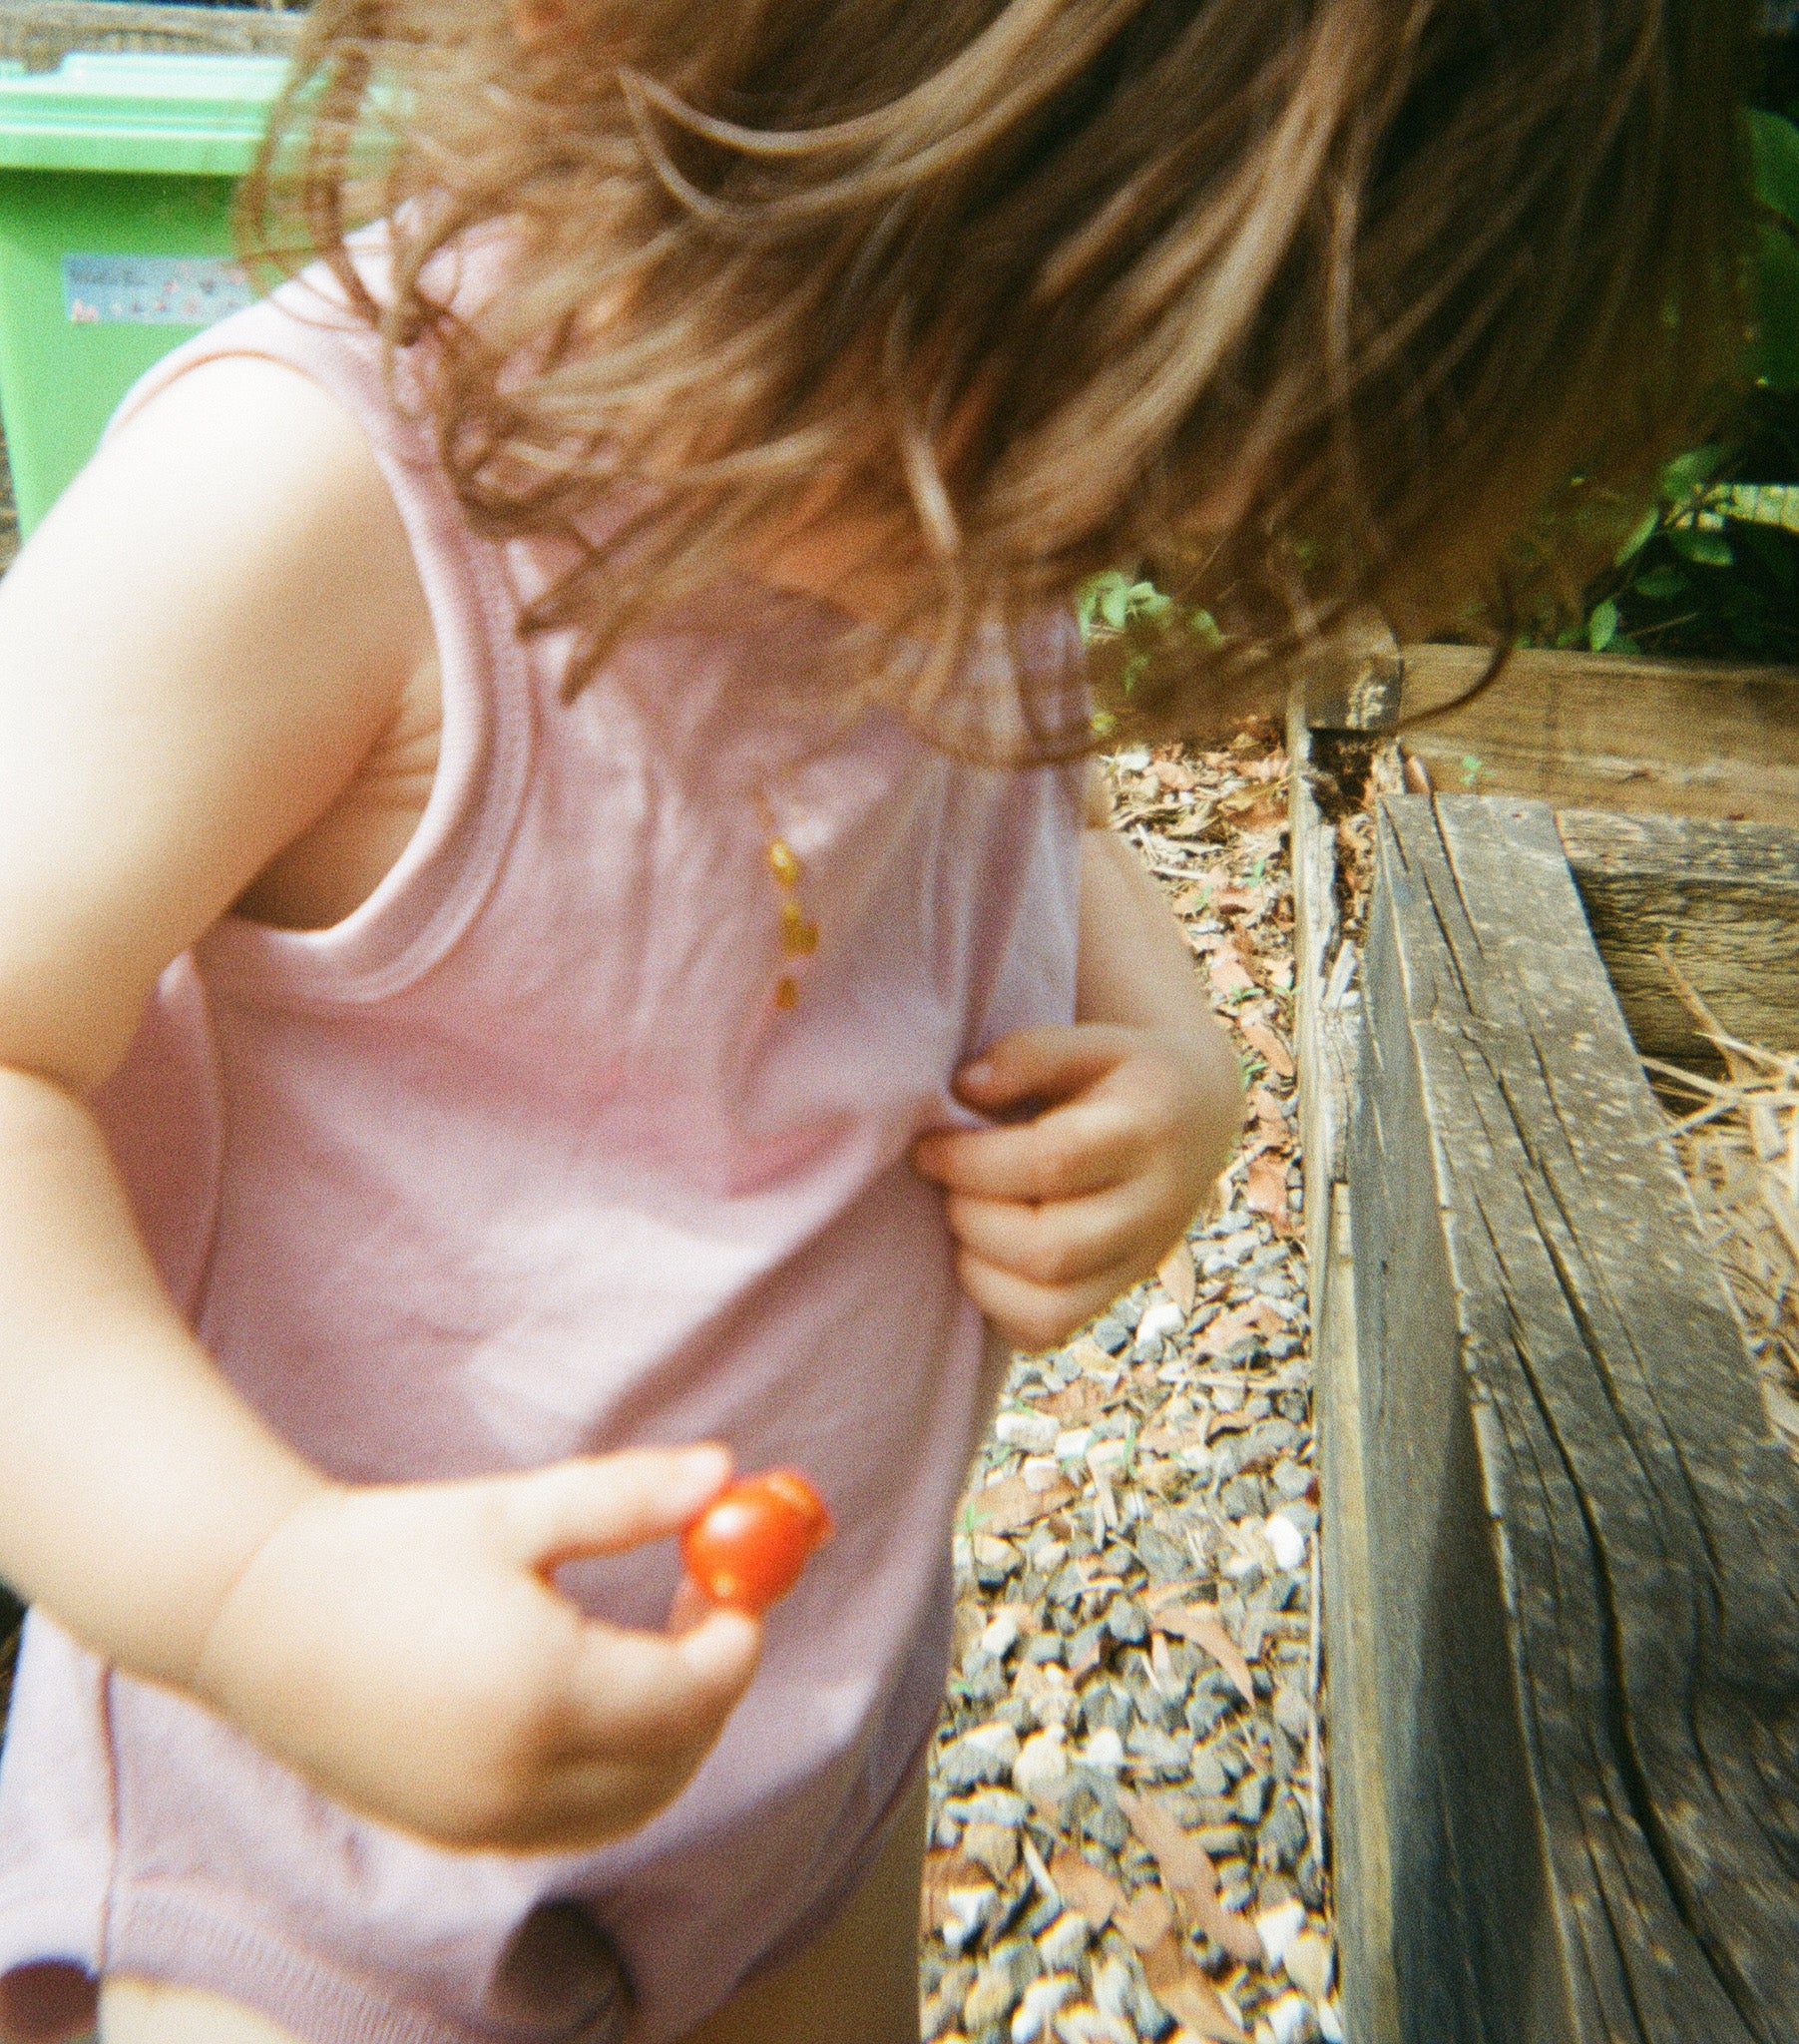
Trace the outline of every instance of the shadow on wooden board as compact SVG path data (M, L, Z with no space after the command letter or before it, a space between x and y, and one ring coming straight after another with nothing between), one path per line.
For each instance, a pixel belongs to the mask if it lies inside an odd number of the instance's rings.
M1379 1731L1396 2037L1423 2044L1790 2044L1799 2028L1799 1470L1773 1439L1740 1335L1584 916L1553 814L1537 803L1455 796L1384 803L1362 991L1362 1056L1348 1142L1361 1496L1367 1558L1366 1691Z

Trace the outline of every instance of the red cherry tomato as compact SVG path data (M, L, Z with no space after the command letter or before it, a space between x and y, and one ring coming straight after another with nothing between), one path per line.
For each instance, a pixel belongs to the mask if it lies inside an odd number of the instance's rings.
M685 1530L680 1546L686 1573L712 1602L751 1614L758 1614L792 1588L810 1555L834 1531L828 1512L806 1478L793 1469L777 1468L737 1481L720 1494Z

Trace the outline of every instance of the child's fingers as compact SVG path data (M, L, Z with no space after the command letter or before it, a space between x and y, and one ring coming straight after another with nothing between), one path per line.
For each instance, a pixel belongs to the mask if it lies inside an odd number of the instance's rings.
M640 1756L647 1762L694 1754L709 1747L752 1678L762 1645L761 1622L736 1611L715 1609L678 1636L625 1631L595 1623L585 1627L556 1741L556 1754L566 1759Z
M979 1110L995 1114L1024 1100L1065 1100L1107 1074L1129 1052L1125 1032L1099 1025L1045 1025L1008 1033L957 1073L954 1087L961 1098Z
M1085 1199L1039 1205L951 1196L947 1216L953 1236L964 1249L987 1263L1043 1285L1058 1286L1084 1282L1115 1269L1136 1250L1143 1232L1142 1202L1134 1185L1125 1185Z
M673 1600L664 1631L678 1636L688 1631L716 1607L689 1575L683 1573Z
M1130 1285L1131 1278L1116 1270L1085 1280L1059 1285L1043 1284L965 1252L957 1259L958 1283L984 1315L1017 1347L1031 1351L1052 1347L1099 1313Z
M913 1150L916 1169L953 1192L971 1197L1020 1201L1063 1201L1105 1191L1128 1177L1139 1161L1141 1129L1120 1102L1088 1098L1053 1110L1031 1123L993 1129L936 1133L920 1139Z
M732 1469L727 1449L710 1443L692 1447L634 1450L608 1456L571 1459L539 1470L490 1480L506 1550L516 1561L544 1571L573 1556L617 1551L678 1532L727 1484Z

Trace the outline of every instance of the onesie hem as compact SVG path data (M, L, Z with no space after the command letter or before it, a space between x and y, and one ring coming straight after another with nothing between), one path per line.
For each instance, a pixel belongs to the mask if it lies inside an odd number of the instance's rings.
M0 1976L31 1965L66 1963L92 1973L97 1965L93 1933L96 1911L95 1894L91 1888L58 1890L48 1893L36 1882L28 1891L16 1884L0 1890ZM85 1924L87 1934L72 1934L72 1924Z
M153 1892L138 1887L116 1897L108 1939L107 1971L134 1975L229 1997L293 2032L302 2044L618 2044L624 2011L615 2007L561 2025L469 2024L395 2000L260 1928L232 1920L214 1898L179 1889Z

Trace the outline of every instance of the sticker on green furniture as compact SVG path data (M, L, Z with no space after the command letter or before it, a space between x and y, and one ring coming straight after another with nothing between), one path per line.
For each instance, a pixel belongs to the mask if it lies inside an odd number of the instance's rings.
M66 318L73 323L205 326L251 303L255 295L239 264L227 257L112 255L65 255L61 260Z

